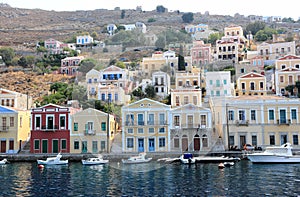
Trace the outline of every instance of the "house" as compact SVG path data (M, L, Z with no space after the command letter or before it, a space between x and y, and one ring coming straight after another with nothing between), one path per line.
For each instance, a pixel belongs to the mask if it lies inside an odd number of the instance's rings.
M216 59L220 61L225 60L231 60L235 63L236 63L243 60L245 55L245 53L244 49L248 47L249 43L247 39L245 38L243 34L243 30L241 26L231 25L233 26L225 27L224 30L224 35L221 39L216 41Z
M84 35L80 36L77 36L76 39L76 45L81 46L85 46L89 45L89 46L93 44L94 40L93 42L93 37L92 37L89 35Z
M260 56L255 56L247 60L241 61L237 64L233 65L235 66L235 75L236 79L243 75L244 75L250 72L256 72L263 75L265 74L264 65L264 61L262 57Z
M259 96L267 95L266 82L266 78L265 76L258 73L252 72L250 72L238 78L236 83L237 85L236 92L237 96L246 95L261 95Z
M170 126L171 151L183 152L186 151L208 151L211 149L215 142L216 137L213 132L212 121L212 117L211 110L207 108L200 107L193 104L188 104L173 108L170 112L170 123L169 128Z
M122 152L163 152L170 151L170 145L169 141L170 137L169 132L169 126L168 126L170 118L169 119L170 106L164 104L147 98L143 99L122 107Z
M200 72L177 72L175 76L175 88L171 90L171 105L172 107L176 106L180 106L188 104L193 104L197 106L201 106L202 104L202 100L201 102L202 96L202 92L200 87L201 85L201 77Z
M185 30L187 33L194 34L197 32L203 32L208 30L208 25L204 24L192 25L193 24L185 26Z
M207 65L212 62L211 51L211 44L204 44L204 42L202 41L194 41L193 43L193 47L191 48L191 52L192 62L193 66L196 66L202 68L206 65Z
M51 54L61 54L63 50L63 48L61 46L63 43L52 38L50 38L44 41L44 47L48 50L49 50Z
M126 32L127 31L131 31L135 29L136 29L136 25L134 24L129 24L125 25L121 25L124 26Z
M48 104L37 108L33 108L31 111L31 119L30 128L31 132L30 143L31 144L30 151L32 153L60 153L58 152L69 153L70 151L70 126L69 122L70 118L70 112L71 112L70 108L65 107L52 104Z
M232 91L231 76L230 71L220 71L216 72L207 72L205 73L206 85L206 95L209 97L219 97L230 96L232 95Z
M108 144L110 148L113 137L116 132L116 124L114 118L114 116L109 114L92 108L89 108L71 115L70 123L71 127L70 138L70 153L90 153L97 154L103 152L108 152Z
M29 108L33 107L33 101L31 96L28 95L30 94L23 94L18 92L12 91L6 89L0 88L0 105L14 108L24 110L31 109Z
M296 85L296 81L300 81L300 57L298 56L291 55L287 55L275 61L275 86L276 94L279 95L286 95L291 94L293 95L295 91L296 93L296 87L293 93L288 92L285 88L290 85Z
M289 42L271 43L271 44L264 42L257 46L257 51L258 55L262 56L264 60L274 60L278 59L287 55L296 55L295 52L296 48L295 43L295 41L291 41L293 42Z
M102 85L100 83L97 89L97 92L94 92L94 94L97 98L95 99L98 100L105 102L109 102L114 103L118 105L125 105L129 104L130 100L131 97L125 93L125 90L121 87L116 86L111 84L109 85ZM94 89L90 90L90 96L94 95L93 94L93 90Z
M160 71L156 72L155 71L152 75L152 82L157 96L164 98L170 94L171 85L170 84L170 77L167 73Z
M137 29L143 33L146 33L147 32L147 28L145 24L141 22L136 22L135 27L136 25L136 29Z
M114 35L115 31L117 30L117 26L114 24L108 24L107 27L107 31L109 35Z
M20 110L13 108L4 106L0 106L0 134L1 142L0 151L1 153L14 154L19 152L24 144L27 142L30 132L29 121L30 123L30 112L27 110Z
M82 56L75 56L73 57L67 57L61 60L61 64L60 73L63 74L69 75L73 76L78 74L78 69L81 62L85 58Z
M291 143L295 149L300 148L299 143L299 137L300 133L298 128L299 120L299 111L300 99L289 99L284 97L274 96L262 96L258 97L252 96L241 96L239 97L233 97L228 99L213 97L210 100L212 110L216 128L216 132L218 132L227 148L232 146L236 146L239 148L243 148L244 144L251 144L256 147L260 147L265 148L266 146L281 145L287 142Z

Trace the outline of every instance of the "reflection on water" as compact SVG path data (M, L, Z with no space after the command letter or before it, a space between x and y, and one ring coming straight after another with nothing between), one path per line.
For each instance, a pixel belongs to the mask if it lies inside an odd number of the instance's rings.
M170 164L165 164L153 162L142 164L124 164L116 162L106 165L84 166L80 163L71 163L66 166L56 166L46 167L42 169L37 168L36 163L13 163L6 165L0 167L0 177L2 181L0 185L0 196L105 196L109 195L114 196L120 196L124 195L131 196L183 196L181 195L215 196L300 196L300 164L255 165L247 161L241 161L231 168L218 169L218 164L208 164L182 165L178 163Z

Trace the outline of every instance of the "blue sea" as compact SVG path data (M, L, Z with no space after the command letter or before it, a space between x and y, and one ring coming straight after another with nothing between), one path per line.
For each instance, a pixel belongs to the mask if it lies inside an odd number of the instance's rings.
M119 162L113 162L107 165L89 166L84 166L78 162L71 163L65 166L53 166L42 169L38 168L36 163L18 162L0 166L0 196L300 196L300 164L253 164L249 161L243 160L233 166L222 169L218 169L218 164L205 164L185 165L178 163L167 164L163 163L153 162L142 164L123 164Z

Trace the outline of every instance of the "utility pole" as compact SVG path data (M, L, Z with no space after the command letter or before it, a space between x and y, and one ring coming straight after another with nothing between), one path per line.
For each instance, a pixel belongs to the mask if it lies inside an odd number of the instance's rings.
M228 103L226 103L226 126L227 136L227 140L228 150L230 150L230 146L229 133L229 118L228 107Z
M110 100L108 99L107 105L108 103L107 114L107 153L111 152L109 151L110 147L109 148L110 142L109 144L110 138Z

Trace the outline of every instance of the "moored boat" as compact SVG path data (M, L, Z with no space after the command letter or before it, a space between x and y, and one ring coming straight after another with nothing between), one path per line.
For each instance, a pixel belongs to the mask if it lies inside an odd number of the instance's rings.
M82 164L85 165L96 165L105 164L109 162L109 160L105 160L101 157L103 156L97 156L99 157L89 158L85 160L82 160Z
M300 163L300 157L298 156L293 155L292 151L292 147L290 143L286 143L280 146L276 146L266 147L266 149L264 152L260 153L256 153L248 154L247 157L252 163Z
M62 155L59 152L56 157L49 157L45 160L37 160L38 165L61 165L68 164L68 160L61 160Z
M4 159L0 161L0 165L3 165L7 163L8 162L6 158L4 158Z
M195 159L191 153L184 153L184 154L180 156L180 159L181 163L186 164L195 164L196 160Z
M147 153L139 153L139 155L138 156L134 156L130 157L127 159L122 159L122 163L127 164L132 164L145 163L149 162L153 159L151 158L145 158L146 154Z
M227 162L235 162L240 161L240 158L236 157L232 157L218 156L198 156L200 157L195 157L196 161L196 162L205 163L210 163Z

